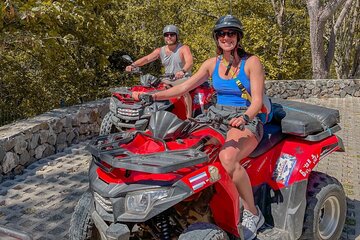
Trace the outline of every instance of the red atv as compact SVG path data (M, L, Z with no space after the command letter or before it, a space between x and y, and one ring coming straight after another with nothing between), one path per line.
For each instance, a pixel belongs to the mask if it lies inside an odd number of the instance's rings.
M79 201L72 216L69 233L70 239L106 239L238 239L242 237L241 216L241 207L238 192L219 161L218 155L225 138L225 131L221 118L206 122L191 120L183 121L170 112L160 111L152 114L147 131L133 130L99 137L92 141L88 148L93 157L89 170L90 188ZM334 151L343 151L342 139L333 134L340 129L338 111L302 103L286 101L278 101L272 105L276 108L273 122L265 125L263 138L259 145L249 157L241 161L248 173L252 183L255 201L260 208L266 220L263 228L258 233L258 239L339 239L344 225L346 212L346 197L342 186L336 179L323 173L312 171L319 161Z
M174 82L174 75L165 75L157 77L147 74L144 75L141 75L140 80L141 85L137 85L132 87L123 87L111 89L112 95L111 100L110 98L109 112L105 115L100 127L100 135L107 135L111 133L132 129L145 130L148 125L151 114L157 111L163 110L172 112L181 119L186 119L186 113L187 111L184 97L163 101L158 101L146 106L131 98L131 92L136 91L147 93L164 90L169 87L169 83ZM213 103L214 91L207 82L190 92L192 105L191 108L192 116L195 117L205 112L206 109ZM138 69L132 73L142 74L142 72ZM124 58L127 58L130 63L131 59L125 55Z

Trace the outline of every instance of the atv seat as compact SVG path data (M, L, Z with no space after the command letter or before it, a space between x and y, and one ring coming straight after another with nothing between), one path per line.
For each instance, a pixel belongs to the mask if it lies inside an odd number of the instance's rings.
M282 131L281 126L278 124L273 123L269 123L264 125L264 134L261 141L260 142L256 148L249 156L249 157L254 158L259 156L267 151L279 142L286 136Z

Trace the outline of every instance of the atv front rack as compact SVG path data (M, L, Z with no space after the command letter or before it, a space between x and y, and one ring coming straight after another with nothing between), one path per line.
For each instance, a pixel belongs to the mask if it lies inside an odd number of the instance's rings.
M87 148L93 156L95 163L105 171L110 171L114 168L119 168L150 173L164 173L176 171L182 168L191 167L208 161L208 155L198 149L176 150L166 150L162 152L147 154L135 154L119 146L132 140L136 134L142 134L144 133L136 132L130 135L125 132L123 133L117 133L118 138L114 141L102 144L99 140L92 141ZM155 137L154 140L158 140Z

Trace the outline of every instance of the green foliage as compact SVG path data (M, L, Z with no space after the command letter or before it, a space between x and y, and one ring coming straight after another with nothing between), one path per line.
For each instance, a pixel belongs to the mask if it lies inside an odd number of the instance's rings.
M24 117L31 116L60 106L60 102L70 105L89 100L108 96L107 88L123 84L124 74L117 70L110 68L108 57L115 51L124 51L136 59L151 52L156 48L163 45L162 28L168 24L176 24L180 29L180 40L191 47L195 63L194 72L204 60L215 55L215 45L212 36L212 29L217 18L229 12L229 1L221 0L215 1L205 0L189 1L162 0L156 1L125 0L118 1L112 0L64 1L7 0L1 4L0 21L0 98L0 108L15 112ZM276 19L270 1L243 0L231 3L232 14L240 18L244 25L245 37L242 43L246 50L259 56L265 67L268 79L288 79L309 78L311 74L308 22L304 5L291 3L286 6L285 25L282 33L276 23ZM281 66L278 62L278 51L280 40L284 42L284 51ZM160 71L160 65L158 61L147 69L156 73Z

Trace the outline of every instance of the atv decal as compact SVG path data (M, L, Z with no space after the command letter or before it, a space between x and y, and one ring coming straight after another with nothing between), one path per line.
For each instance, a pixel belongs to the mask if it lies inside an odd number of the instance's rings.
M189 181L194 191L204 186L209 179L209 178L206 173L207 172L203 172L190 178Z
M208 171L210 175L210 179L209 179L211 183L218 181L220 178L219 169L217 167L213 166L209 166Z
M273 180L286 186L288 186L288 183L293 170L297 160L296 157L288 154L283 153L279 158L276 164L275 169L272 176Z
M302 176L306 177L311 171L313 166L316 165L319 159L319 155L312 154L306 161L302 167L303 168L299 170L299 172Z

